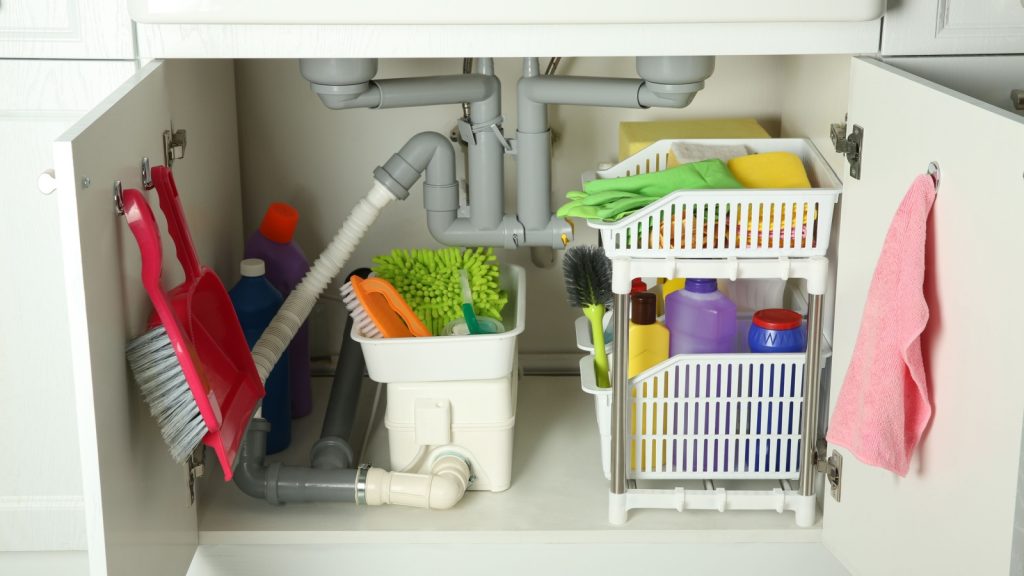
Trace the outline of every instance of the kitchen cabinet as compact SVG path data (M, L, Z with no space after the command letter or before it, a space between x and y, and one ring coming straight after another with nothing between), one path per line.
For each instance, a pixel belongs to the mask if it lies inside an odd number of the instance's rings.
M1023 118L1003 107L964 95L875 59L829 57L821 71L797 61L783 116L783 130L820 143L829 126L812 115L839 107L814 88L838 59L849 65L848 124L865 128L860 180L845 175L840 215L830 256L837 267L831 399L835 397L853 348L873 267L895 208L913 177L935 161L941 168L941 186L933 213L926 289L933 316L926 348L936 414L909 476L903 480L867 467L845 453L841 503L826 494L819 526L798 530L789 517L762 513L684 514L660 511L635 512L622 530L606 524L607 485L601 477L591 405L572 379L527 378L521 387L513 488L501 494L472 494L452 512L364 508L342 505L293 505L277 508L245 497L210 470L192 507L185 469L173 464L129 377L123 353L125 339L142 331L149 304L138 282L139 262L128 228L113 209L112 183L139 188L141 158L162 159L164 130L188 129L187 153L174 167L200 258L225 278L234 278L242 240L239 147L258 144L240 140L235 108L247 95L236 92L231 61L168 61L149 64L55 143L55 163L89 533L90 563L93 576L135 574L143 565L150 574L271 573L334 568L399 570L464 560L499 574L525 570L562 573L569 564L599 572L635 566L678 567L682 557L698 572L805 574L906 574L926 566L930 573L1007 573L1021 544L1012 538L1017 500L1024 390L1005 361L1022 346L1015 319L994 304L1021 282L1012 234L1021 206ZM1024 73L1024 58L1003 59L1002 68ZM992 78L1008 94L1013 77ZM165 280L176 282L181 273L173 269Z
M886 11L880 52L885 55L946 55L1023 53L1024 49L1024 4L1016 0L903 0L890 3Z
M444 9L412 0L385 3L341 4L327 0L301 0L293 2L226 0L168 3L157 0L130 0L129 10L137 25L140 56L154 58L287 58L348 56L353 57L463 57L468 54L483 57L520 57L522 46L529 46L532 54L576 56L635 56L639 45L646 54L683 55L877 53L885 2L881 0L854 0L845 2L732 0L712 2L701 0L662 0L644 3L642 10L627 3L604 5L598 10L584 0L565 1L554 4L540 0L525 0L503 7L486 7L469 0L446 1Z
M128 14L126 0L6 0L0 4L0 58L97 59L134 59L133 24Z
M0 550L64 550L85 548L85 516L79 462L66 307L64 293L55 184L45 170L53 166L53 140L136 70L133 62L62 62L27 60L0 60L0 189L0 213L3 219L0 248L4 282L0 282L0 300L10 305L0 321L0 420L6 428L0 436L0 452L10 466L0 477ZM46 405L49 424L40 427L37 412L23 407Z

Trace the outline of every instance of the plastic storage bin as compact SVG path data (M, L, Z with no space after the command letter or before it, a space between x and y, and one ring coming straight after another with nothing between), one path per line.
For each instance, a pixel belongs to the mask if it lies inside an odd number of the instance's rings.
M841 184L814 146L805 139L718 139L684 141L712 145L744 145L753 153L785 151L800 156L813 188L796 190L765 189L717 190L683 190L673 193L617 222L588 221L588 225L599 230L604 248L608 257L655 258L694 258L735 257L758 258L785 256L800 257L825 255L830 239L833 210L841 190ZM614 178L658 171L667 167L672 143L682 140L661 140L609 169L591 174L597 178Z
M510 485L518 374L516 338L525 329L525 272L520 266L504 266L501 271L501 287L510 295L501 320L507 330L501 334L407 338L366 338L353 326L352 337L361 344L368 372L372 379L387 384L387 406L385 418L392 469L398 470L414 464L408 471L428 471L435 455L455 452L465 458L470 466L473 478L470 490L503 491Z
M428 472L434 455L456 453L467 459L474 479L468 489L494 492L506 490L510 486L514 430L517 398L518 371L515 366L511 373L497 379L438 382L394 382L387 385L387 406L385 418L392 470L398 470L415 460L422 445L430 447L412 472Z
M509 300L503 312L502 322L507 330L499 334L464 336L446 336L411 338L369 338L362 335L357 326L353 326L352 338L361 344L369 377L378 382L421 382L494 379L508 375L512 370L516 347L516 339L525 329L525 273L522 267L511 265L501 267L501 288L509 294Z
M629 380L630 405L627 410L627 477L634 479L761 479L796 480L799 476L804 388L805 353L758 354L750 353L745 341L751 318L743 317L737 320L737 349L741 353L676 355ZM610 457L612 389L596 387L592 354L580 360L582 390L594 396L602 456L602 467L606 477L610 477ZM583 350L592 349L583 324L577 323L577 340Z

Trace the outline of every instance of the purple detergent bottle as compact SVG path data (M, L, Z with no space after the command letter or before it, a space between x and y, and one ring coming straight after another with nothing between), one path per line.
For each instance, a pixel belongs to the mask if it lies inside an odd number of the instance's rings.
M737 310L735 304L726 296L717 290L717 281L713 279L687 278L684 289L672 292L665 300L665 322L670 332L670 355L683 354L728 353L735 352L737 340Z
M245 246L245 258L258 258L265 262L267 279L285 298L300 282L309 269L309 263L301 250L293 240L294 233L299 217L297 210L286 203L271 203L257 231L250 236ZM288 356L289 381L292 418L298 418L310 414L312 410L312 398L310 382L310 347L307 321L298 331L286 352Z

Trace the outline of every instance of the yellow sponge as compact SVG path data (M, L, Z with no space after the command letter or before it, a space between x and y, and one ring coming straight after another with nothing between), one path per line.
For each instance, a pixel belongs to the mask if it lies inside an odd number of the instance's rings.
M619 126L619 162L638 152L655 142L662 139L745 138L757 139L770 137L763 127L750 117L745 119L708 119L646 122L621 122ZM670 168L674 160L670 154Z
M802 160L794 154L787 152L768 152L738 157L729 161L728 166L734 177L747 188L800 189L811 188Z

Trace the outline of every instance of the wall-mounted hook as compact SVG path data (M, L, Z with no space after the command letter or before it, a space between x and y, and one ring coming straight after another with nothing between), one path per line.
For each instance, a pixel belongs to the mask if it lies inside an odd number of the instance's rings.
M113 194L115 209L115 213L118 215L124 215L125 213L124 209L123 194L122 184L120 180L115 180L113 186Z
M154 187L152 179L150 161L148 157L143 157L141 164L141 177L142 185L145 190L150 190Z
M940 184L941 178L941 174L939 166L936 162L933 161L928 164L927 173L932 177L936 191Z

